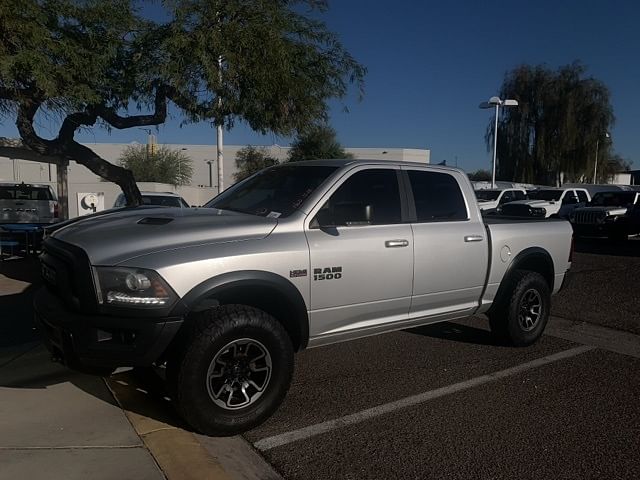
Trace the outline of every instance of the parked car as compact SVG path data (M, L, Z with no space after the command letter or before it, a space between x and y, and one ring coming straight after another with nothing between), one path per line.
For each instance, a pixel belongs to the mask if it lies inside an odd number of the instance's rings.
M170 207L190 208L188 204L181 196L171 192L141 192L143 203L143 205L150 205ZM116 207L122 207L126 206L126 199L123 193L120 193L117 198L113 206Z
M480 210L484 213L490 213L495 211L498 207L510 202L521 200L525 200L527 197L526 190L517 188L508 188L506 189L488 189L476 190L475 193Z
M545 217L557 216L561 218L568 218L569 214L576 208L585 206L590 200L589 192L583 188L546 188L528 191L528 200L519 200L503 205L498 208L499 213L511 216L522 216Z
M30 224L39 226L51 224L59 221L59 208L56 195L51 186L42 184L8 183L0 183L0 224Z
M353 160L323 160L281 165L260 171L217 196L202 209L124 209L99 216L79 218L47 237L41 259L45 286L35 297L36 317L52 355L77 369L107 371L117 367L166 365L166 377L178 411L195 430L213 435L230 435L253 428L270 416L284 399L292 377L294 351L486 312L494 336L516 346L527 346L540 339L548 319L552 294L560 290L571 263L571 228L568 222L482 217L471 185L464 171L447 167L405 162Z
M569 219L573 227L576 236L605 236L611 239L627 239L629 235L640 234L640 191L613 191L596 193L587 207L575 209L570 215Z

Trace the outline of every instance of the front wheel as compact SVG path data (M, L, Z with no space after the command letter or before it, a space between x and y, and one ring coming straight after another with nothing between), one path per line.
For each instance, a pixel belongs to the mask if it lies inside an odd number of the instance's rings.
M517 346L527 346L536 342L542 335L547 323L550 311L550 289L545 279L537 272L518 270L514 274L509 290L505 292L489 312L490 323L492 334L501 342Z
M182 347L178 349L167 365L167 376L178 412L196 430L212 436L226 436L241 433L259 425L277 409L287 392L293 372L293 349L288 334L278 321L263 311L242 305L225 305L197 314L182 340Z

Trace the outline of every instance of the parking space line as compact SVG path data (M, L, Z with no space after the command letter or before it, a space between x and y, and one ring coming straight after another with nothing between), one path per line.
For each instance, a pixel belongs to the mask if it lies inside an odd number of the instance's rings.
M551 317L544 334L578 343L589 345L620 354L640 358L640 336L638 335L580 321L569 320L559 317Z
M514 375L548 364L575 356L595 349L596 347L585 345L563 351L512 367L426 392L411 396L392 402L381 405L335 419L259 440L254 445L259 451L264 451L329 432L336 429L355 424L402 409L429 401L440 397L458 392Z

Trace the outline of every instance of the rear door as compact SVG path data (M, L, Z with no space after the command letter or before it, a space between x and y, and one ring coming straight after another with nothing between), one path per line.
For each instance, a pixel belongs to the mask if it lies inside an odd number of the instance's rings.
M488 247L487 234L483 223L467 203L461 187L462 178L457 178L454 172L412 168L405 168L410 207L415 205L414 220L412 224L414 243L414 278L410 317L443 317L461 315L477 307L485 284L488 262Z
M413 271L413 247L411 226L403 221L403 208L406 204L401 196L399 167L377 165L360 167L351 171L336 184L310 214L305 227L310 251L311 287L310 336L315 337L326 335L342 335L360 332L393 322L407 320L412 291ZM363 217L362 211L369 212L369 220ZM331 224L335 227L319 227Z

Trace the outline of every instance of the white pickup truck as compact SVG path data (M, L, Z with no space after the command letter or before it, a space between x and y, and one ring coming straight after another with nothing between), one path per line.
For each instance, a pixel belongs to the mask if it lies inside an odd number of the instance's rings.
M525 200L527 196L526 190L521 188L507 188L503 189L484 189L476 190L475 193L480 210L485 213L490 213L495 211L498 207L511 202Z
M496 211L503 215L542 217L547 217L555 216L566 219L573 210L580 207L584 207L591 199L589 192L583 188L570 188L545 188L528 191L528 200L520 200L501 205Z
M493 334L501 341L524 347L542 336L550 311L551 295L560 290L571 263L571 227L568 221L500 218L483 219L468 178L462 170L407 162L354 160L327 160L284 164L263 170L223 192L202 208L131 208L107 211L65 222L45 240L41 261L45 286L35 297L36 316L53 356L75 368L107 370L123 366L164 366L176 408L194 429L213 435L231 435L257 426L274 412L286 394L292 376L295 351L376 334L487 313Z

